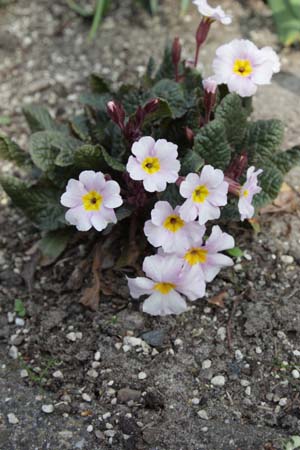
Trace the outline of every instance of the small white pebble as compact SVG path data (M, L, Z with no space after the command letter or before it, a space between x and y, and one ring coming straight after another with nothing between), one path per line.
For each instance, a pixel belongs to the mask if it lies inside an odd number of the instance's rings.
M92 368L95 369L100 367L101 363L97 361L93 361L92 364Z
M75 332L71 332L66 335L67 339L73 342L77 341L76 340L76 334Z
M87 402L91 402L92 400L91 396L86 393L83 393L82 396L83 400Z
M198 398L192 398L191 402L192 402L193 405L199 405L200 401L200 399Z
M17 317L15 320L15 324L20 327L23 327L25 324L25 320L21 318Z
M251 387L249 386L247 387L246 387L245 391L246 395L250 396L251 394Z
M15 314L14 312L9 312L8 311L7 316L8 323L12 323L14 322Z
M18 357L18 350L16 346L11 346L9 350L8 355L13 359L17 359Z
M63 373L59 370L58 370L53 373L53 377L57 379L63 379Z
M111 413L109 412L106 413L102 415L103 420L106 420L111 417Z
M205 359L202 363L202 369L208 369L210 368L212 364L211 360L207 359L206 361Z
M298 350L294 350L293 352L294 356L298 356L299 358L300 355L300 351Z
M201 431L205 433L206 432L208 431L208 427L203 427L202 426Z
M260 348L258 345L258 348L257 346L255 350L257 354L261 354L262 352L261 346Z
M53 412L54 410L54 406L51 404L46 404L42 405L42 408L41 408L44 413L49 414Z
M197 414L201 419L205 420L209 420L209 418L207 412L204 410L199 410L197 413Z
M217 334L219 338L223 341L226 339L226 329L225 327L221 327L217 330Z
M281 398L279 401L279 405L281 406L285 406L287 403L288 399L286 398Z
M300 374L298 370L294 369L293 371L292 369L292 374L293 378L298 379L300 376Z
M100 351L97 351L94 356L94 360L97 361L99 361L101 357L101 355Z
M216 376L211 379L211 383L213 386L220 387L224 386L226 381L224 376L220 375L218 375Z
M143 380L147 378L147 374L144 372L140 372L138 375L138 379L141 380Z
M93 425L89 425L87 428L87 432L91 433L93 430Z
M28 371L26 369L22 369L20 372L21 379L22 378L27 378L28 376Z
M244 356L240 350L236 350L235 353L235 359L238 361L242 361L244 357Z
M289 255L281 255L280 260L281 258L281 261L285 264L291 264L295 261L294 260L293 256Z
M116 433L116 431L112 430L108 430L104 431L105 436L110 437L114 437Z
M114 380L110 380L107 384L108 386L112 386L114 384Z
M235 265L234 266L234 270L238 272L238 271L242 271L243 269L242 265L239 263Z
M246 387L250 385L250 381L249 381L245 379L241 379L240 382L240 384L244 387Z
M177 346L182 346L183 345L183 341L179 338L178 338L174 341L174 345Z
M81 340L83 336L83 333L81 332L76 332L75 335L76 335L76 339L77 339Z
M123 351L126 353L131 350L132 347L128 345L123 345Z
M88 376L92 378L97 378L98 376L98 372L94 369L90 369L87 373Z
M11 424L15 425L19 423L19 420L14 413L9 413L7 416L8 422Z
M111 423L107 423L105 424L106 428L107 429L113 429L113 425Z
M122 347L122 343L118 342L119 343L115 343L115 345L114 345L117 350L120 350Z

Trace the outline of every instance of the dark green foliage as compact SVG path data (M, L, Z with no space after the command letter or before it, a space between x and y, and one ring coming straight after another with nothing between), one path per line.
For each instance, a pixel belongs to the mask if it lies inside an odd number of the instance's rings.
M196 153L204 159L205 163L210 164L216 168L225 169L229 164L231 159L231 155L232 151L226 136L226 129L222 121L215 119L202 128L198 134L196 135L194 149Z
M29 141L29 152L24 151L8 137L0 135L0 158L14 162L25 169L25 182L15 177L1 176L0 183L15 205L41 230L52 231L42 239L41 247L48 256L53 257L63 251L68 240L64 232L66 225L64 218L65 210L60 204L60 198L70 178L77 178L82 170L101 171L112 176L120 185L123 192L133 195L125 181L126 164L131 153L131 143L123 128L136 119L136 112L154 99L160 100L157 109L149 113L141 123L138 135L152 135L155 139L164 138L177 144L181 168L180 175L185 176L191 172L199 172L205 163L225 171L242 152L248 154L248 164L265 170L260 177L262 192L255 197L255 204L259 207L271 201L276 197L285 174L300 161L300 146L282 152L283 125L277 120L251 122L249 117L251 102L228 92L226 86L221 86L210 122L203 125L205 107L201 74L181 64L179 70L181 79L178 84L175 79L171 48L165 50L163 62L155 74L155 63L150 59L147 71L140 84L122 86L117 92L113 92L108 82L94 74L91 78L91 92L82 95L83 111L65 124L55 121L43 107L31 106L23 109L32 134ZM122 103L126 116L121 130L107 114L107 103L112 100ZM167 200L174 206L183 202L176 184L168 186L165 192L159 194L159 198ZM222 210L222 218L229 220L238 220L237 199L230 197L229 204ZM135 209L125 196L124 205L116 211L119 220L129 217ZM157 198L154 194L149 200L149 209ZM235 180L242 183L245 177L245 169L240 180ZM60 230L55 243L55 230Z

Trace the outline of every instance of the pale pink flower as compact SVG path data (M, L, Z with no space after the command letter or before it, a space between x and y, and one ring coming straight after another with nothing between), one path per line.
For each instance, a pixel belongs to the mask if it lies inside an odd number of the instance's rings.
M198 222L186 222L179 216L179 205L174 210L172 207L167 201L157 201L151 213L151 220L146 221L144 228L144 232L150 244L155 247L159 247L161 246L166 253L174 253L179 252L188 248L192 240L197 238L201 234L204 227L200 226Z
M205 283L200 273L196 268L188 270L184 270L182 258L175 255L155 255L144 258L143 269L147 277L128 278L128 282L130 294L133 298L138 298L144 295L148 296L143 305L143 311L152 315L158 315L179 314L187 310L187 305L185 299L179 294L182 294L192 301L204 296L205 292Z
M216 81L213 76L211 76L203 80L202 85L203 83L203 87L207 93L214 94L216 93L216 90L218 85Z
M211 282L223 267L233 266L233 262L230 257L221 253L224 250L230 249L235 246L233 237L221 230L219 226L213 226L210 237L204 242L201 235L197 240L196 239L186 252L181 252L181 255L184 259L186 266L190 268L198 268L198 269L206 282Z
M200 175L193 173L189 174L186 178L180 185L180 194L187 199L179 209L179 212L182 219L188 222L195 220L198 215L198 220L201 226L209 220L219 219L220 215L220 206L223 206L227 204L228 183L224 181L224 175L222 171L218 169L214 169L210 164L203 167Z
M236 39L229 43L221 46L217 49L215 58L213 62L214 77L218 84L226 83L230 92L235 92L242 97L252 96L256 91L258 85L270 84L273 73L279 72L280 66L279 60L277 54L269 47L265 47L259 50L250 40Z
M232 21L232 17L225 13L221 6L217 6L216 8L211 7L208 3L207 0L193 0L193 4L197 7L199 12L202 16L211 20L212 21L218 21L225 25L229 25Z
M93 227L98 231L102 231L110 223L116 223L117 219L115 214L114 209L120 206L123 202L120 193L120 187L118 183L112 180L106 181L102 172L95 172L91 170L81 172L79 176L79 181L74 179L70 179L66 187L66 191L61 197L61 204L69 208L65 215L66 221L75 226L80 231L88 231Z
M139 138L139 141L135 142L132 147L132 152L134 156L130 156L126 168L130 176L134 180L138 180L143 181L143 184L146 191L151 192L159 191L160 192L165 190L167 183L173 183L177 180L180 167L180 163L177 159L178 154L177 150L178 146L164 139L160 139L156 141L150 136Z
M241 215L241 220L243 221L246 219L252 218L255 212L254 208L252 204L253 196L261 191L261 187L258 186L258 182L257 177L264 171L261 169L255 171L255 167L251 166L247 171L247 176L246 181L241 187L239 195L238 208Z

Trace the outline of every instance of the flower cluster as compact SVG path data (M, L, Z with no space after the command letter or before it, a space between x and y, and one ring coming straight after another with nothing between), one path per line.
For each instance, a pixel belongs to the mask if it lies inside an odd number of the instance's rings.
M262 190L258 185L258 176L263 172L251 165L244 176L248 163L247 152L243 151L234 157L226 171L205 163L200 170L182 175L182 149L177 144L162 138L155 140L153 136L146 136L142 134L143 121L158 109L159 99L152 99L127 120L124 108L120 103L110 101L107 106L108 115L124 136L130 151L127 155L126 168L119 183L106 174L89 170L82 171L78 179L70 179L60 201L67 209L65 220L80 231L88 231L93 227L98 231L104 230L108 224L117 222L116 209L124 203L135 207L137 211L145 210L145 205L152 207L149 218L142 226L147 240L156 250L156 254L145 258L143 264L144 277L128 278L129 291L133 298L147 297L143 304L143 311L153 315L179 314L187 310L187 300L193 301L205 295L206 285L214 279L221 269L233 265L232 259L223 252L234 247L234 238L215 224L208 225L208 221L217 221L221 216L221 210L228 202L230 194L238 198L237 205L241 220L251 219L254 214L253 197ZM269 84L273 74L279 71L280 65L277 55L268 47L259 49L249 40L235 40L217 49L213 65L214 74L203 81L205 114L200 120L199 127L204 127L212 120L219 84L226 84L230 92L235 92L242 97L253 96L258 85ZM213 8L204 0L193 0L203 17L196 32L196 52L194 64L196 68L200 49L205 41L211 24L216 21L226 25L231 24L231 17L223 11L221 7ZM175 70L175 81L179 83L183 80L180 71L181 46L177 37L172 48L172 59ZM173 205L162 195L171 183L178 187L181 200ZM186 126L186 138L193 143L193 131Z
M131 297L137 298L143 295L149 295L143 306L143 311L153 315L179 314L187 309L185 298L193 301L204 296L207 282L211 282L222 268L232 265L232 259L220 252L234 247L234 238L221 230L219 226L213 226L210 236L205 240L206 222L220 218L220 207L226 205L230 183L225 181L224 172L209 165L205 165L199 174L190 172L185 178L181 177L179 190L184 202L174 208L166 201L157 201L151 212L151 219L144 224L144 232L150 244L158 249L157 255L145 258L143 268L147 277L139 277L128 280ZM85 171L80 174L79 180L70 179L61 200L62 204L70 209L66 212L66 220L80 231L86 231L93 227L100 232L110 223L116 223L117 219L114 209L121 205L120 187L116 181L106 179L102 172ZM174 183L179 180L180 163L178 159L177 145L162 139L155 141L151 136L144 136L132 145L132 152L134 156L130 156L127 165L127 171L133 180L143 181L144 190L151 193L164 191L168 183ZM238 205L242 219L253 217L254 209L251 203L254 195L260 191L256 180L262 170L255 171L255 167L250 167L247 172L247 180L243 185L238 187L239 200Z

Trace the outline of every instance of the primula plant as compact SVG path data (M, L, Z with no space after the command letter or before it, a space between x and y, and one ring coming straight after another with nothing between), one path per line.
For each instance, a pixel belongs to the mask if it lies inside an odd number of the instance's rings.
M41 247L56 257L63 251L73 232L91 233L107 249L117 241L117 251L123 255L123 266L133 269L127 281L132 298L146 297L142 310L153 315L179 314L187 310L187 300L194 301L204 296L207 283L212 282L222 268L234 264L226 252L234 247L234 237L221 230L234 220L250 220L258 209L277 197L284 176L300 159L300 147L280 151L284 126L277 120L251 121L251 99L260 85L269 84L273 74L280 70L279 58L270 47L258 48L249 40L234 40L218 48L212 65L211 76L204 80L196 67L210 29L217 22L226 27L232 20L220 7L212 8L203 0L193 0L202 16L196 34L196 49L193 63L182 60L180 40L176 38L171 46L166 49L162 63L157 69L152 59L148 62L147 71L138 84L122 86L114 93L108 83L96 74L91 76L91 92L81 96L83 112L64 123L57 123L43 107L25 107L24 113L32 132L27 153L6 135L0 137L0 151L2 158L13 161L22 167L25 177L1 176L1 184L14 203L43 233ZM144 251L143 273L138 264Z

